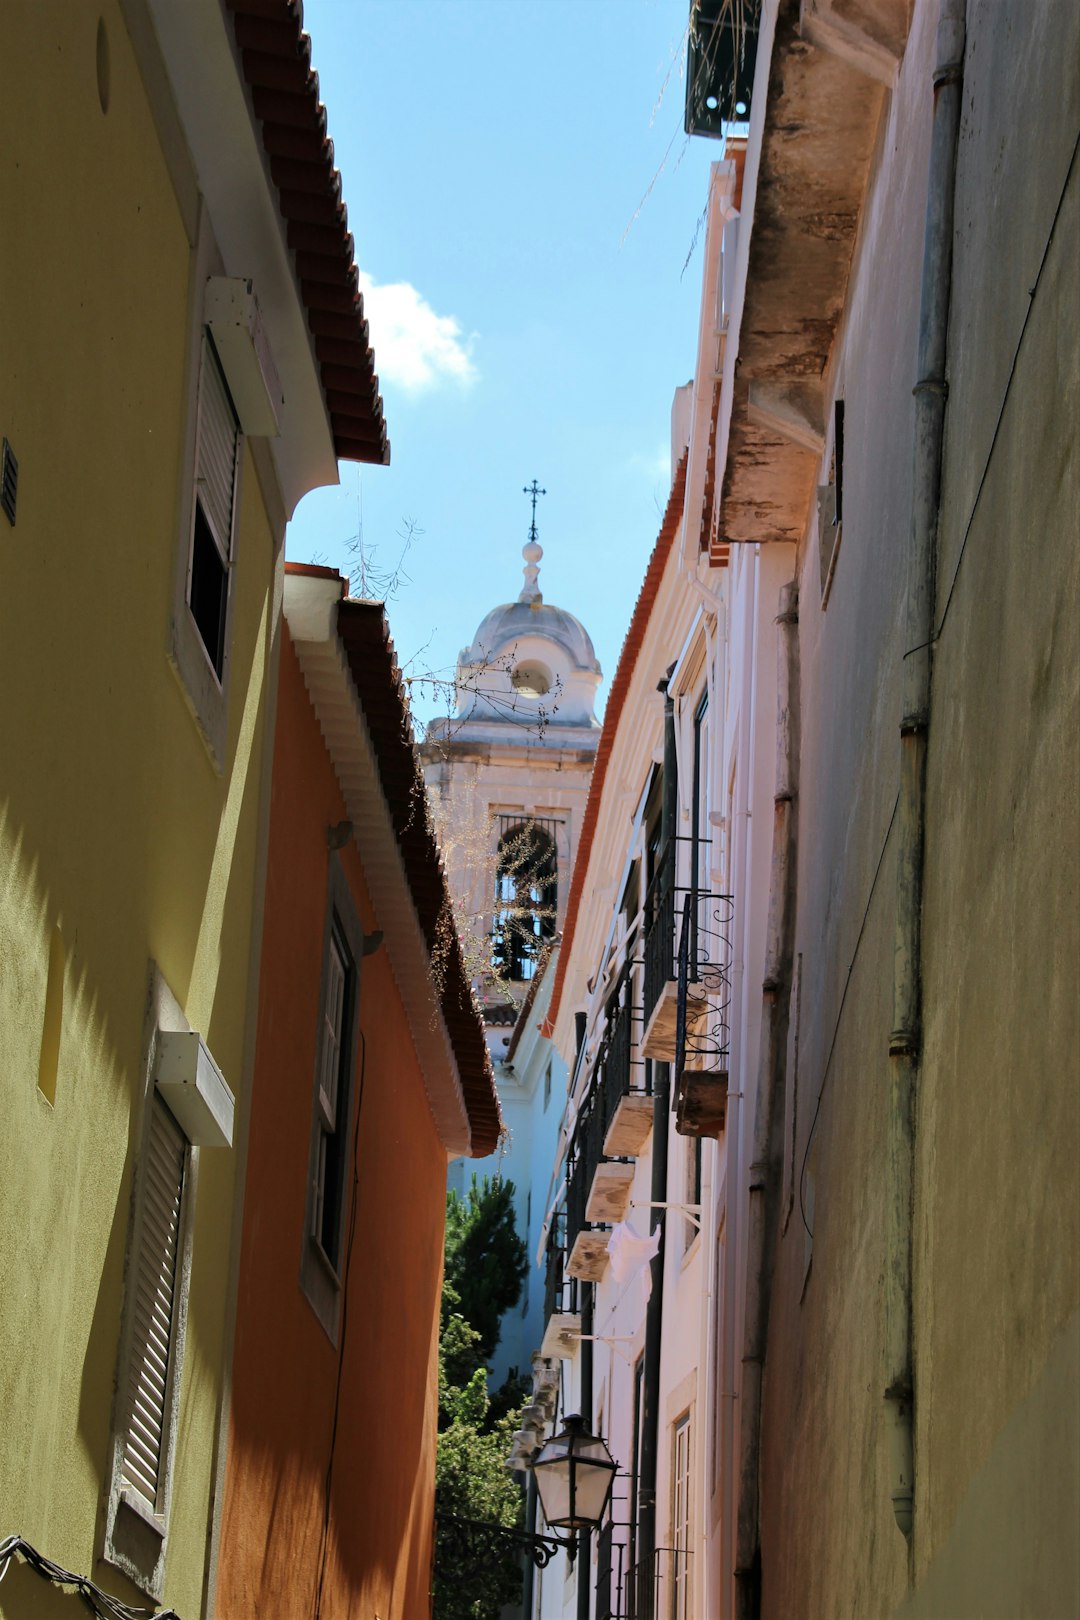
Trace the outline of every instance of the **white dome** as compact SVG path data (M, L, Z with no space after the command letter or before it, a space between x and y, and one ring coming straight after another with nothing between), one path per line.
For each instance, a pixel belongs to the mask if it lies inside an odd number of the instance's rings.
M516 644L528 641L530 652L538 640L550 643L562 653L554 659L560 670L586 672L599 675L600 668L592 641L581 622L571 612L544 603L537 597L532 600L502 604L489 612L481 622L470 646L462 650L459 662L464 666L476 666L499 658Z

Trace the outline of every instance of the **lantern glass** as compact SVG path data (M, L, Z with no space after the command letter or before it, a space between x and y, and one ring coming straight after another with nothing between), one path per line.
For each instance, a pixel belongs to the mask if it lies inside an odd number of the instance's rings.
M590 1434L579 1415L568 1415L563 1430L546 1444L534 1459L533 1470L545 1517L550 1526L575 1530L595 1529L602 1518L610 1496L617 1466L602 1439Z

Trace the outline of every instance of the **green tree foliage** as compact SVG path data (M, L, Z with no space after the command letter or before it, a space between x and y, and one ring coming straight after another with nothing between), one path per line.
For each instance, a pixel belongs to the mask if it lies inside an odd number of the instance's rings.
M486 1363L497 1345L500 1317L517 1303L527 1264L525 1248L515 1229L512 1183L474 1178L466 1199L448 1193L445 1267L439 1342L439 1435L436 1466L436 1511L442 1518L435 1531L434 1620L496 1620L502 1606L521 1596L521 1566L517 1553L487 1557L463 1572L458 1556L463 1537L450 1520L471 1520L513 1528L523 1523L523 1493L504 1466L525 1393L520 1380L509 1380L493 1399L488 1397Z
M478 1182L475 1173L465 1199L448 1192L445 1250L445 1281L457 1296L461 1316L476 1330L478 1354L484 1362L491 1358L498 1342L501 1317L516 1305L527 1270L527 1247L517 1233L513 1207L514 1184L499 1177Z

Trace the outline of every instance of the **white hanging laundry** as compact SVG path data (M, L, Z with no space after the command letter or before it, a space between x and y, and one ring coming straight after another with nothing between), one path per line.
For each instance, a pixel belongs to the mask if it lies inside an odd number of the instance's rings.
M640 1276L646 1302L651 1292L651 1274L648 1266L658 1252L660 1237L659 1229L644 1237L639 1236L628 1222L619 1222L612 1227L608 1245L608 1258L614 1280L621 1285L628 1283L636 1276Z

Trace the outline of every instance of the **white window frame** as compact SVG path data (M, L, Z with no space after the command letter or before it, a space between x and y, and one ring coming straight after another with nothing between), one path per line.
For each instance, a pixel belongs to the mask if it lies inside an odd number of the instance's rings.
M312 1089L312 1117L307 1196L300 1268L300 1287L332 1343L337 1346L341 1295L347 1261L347 1225L352 1195L355 1110L358 1104L356 1061L359 1042L361 962L364 952L364 934L339 856L331 851L325 916L319 996L316 1018L317 1039ZM344 1147L343 1176L337 1222L337 1262L328 1255L321 1240L327 1142L330 1135L338 1136Z
M239 472L243 451L243 436L223 368L208 329L202 329L197 396L195 473L184 600L202 651L217 686L223 691L229 660L229 637ZM211 650L197 621L193 598L200 513L223 574L225 595L220 630L220 655ZM215 660L220 656L220 669Z
M188 315L188 408L179 489L176 551L168 647L168 656L216 769L222 773L226 764L233 616L243 471L246 441L238 426L228 535L214 532L214 541L223 557L227 550L227 583L221 672L216 671L190 608L191 571L204 435L200 418L206 396L206 365L217 366L224 383L224 372L216 357L204 319L203 303L208 279L223 273L224 266L203 207L200 216ZM220 531L223 524L210 524L211 531Z
M162 1595L173 1481L174 1456L180 1403L200 1150L192 1146L153 1083L158 1031L186 1031L190 1028L181 1008L153 963L143 1052L143 1104L128 1229L126 1279L106 1485L103 1556L156 1602ZM180 1150L177 1178L171 1309L165 1314L168 1344L160 1409L160 1443L153 1501L141 1485L138 1468L128 1462L136 1384L144 1396L147 1386L136 1364L148 1339L140 1315L140 1284L146 1243L162 1236L161 1212L153 1200L167 1176L154 1176L154 1153L178 1146Z
M692 1573L690 1561L692 1549L692 1508L693 1452L692 1413L688 1408L672 1425L671 1474L671 1538L672 1552L670 1620L692 1620Z

